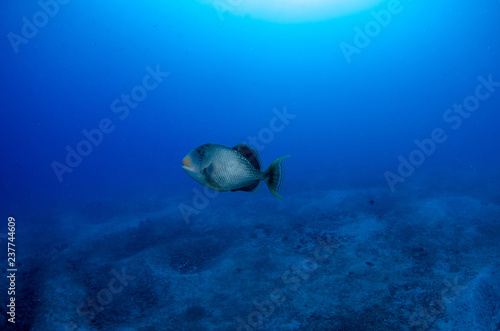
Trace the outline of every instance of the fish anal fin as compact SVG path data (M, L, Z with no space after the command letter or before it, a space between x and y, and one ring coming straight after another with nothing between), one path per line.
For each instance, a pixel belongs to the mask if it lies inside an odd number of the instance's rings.
M239 191L243 191L253 193L257 192L260 188L261 182L262 181L258 180L253 183L245 187L240 188L232 190L231 190L232 192Z

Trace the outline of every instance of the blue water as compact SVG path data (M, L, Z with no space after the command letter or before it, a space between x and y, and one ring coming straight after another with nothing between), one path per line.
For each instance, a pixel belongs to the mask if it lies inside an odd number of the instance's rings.
M459 330L492 330L500 324L500 307L489 297L500 298L498 279L500 196L500 161L498 128L500 124L500 2L492 0L470 3L451 1L385 1L370 10L320 21L285 24L219 12L211 5L190 1L63 1L19 2L7 0L1 3L0 85L2 162L0 244L7 247L8 217L16 218L17 285L15 326L3 310L9 299L2 288L2 323L25 330L162 330L257 329L268 330ZM181 169L181 159L193 149L207 142L231 147L243 141L257 149L265 166L287 154L281 202L264 185L258 193L214 193L192 180ZM316 266L303 277L297 290L282 275L314 254L320 238L333 238L325 262L315 259ZM128 283L108 301L103 291L114 278ZM283 292L271 308L257 308L276 288ZM465 308L469 297L488 314ZM453 300L442 296L447 284L453 284ZM99 309L86 302L101 293ZM116 276L123 268L131 275L128 282ZM440 310L431 303L438 296Z

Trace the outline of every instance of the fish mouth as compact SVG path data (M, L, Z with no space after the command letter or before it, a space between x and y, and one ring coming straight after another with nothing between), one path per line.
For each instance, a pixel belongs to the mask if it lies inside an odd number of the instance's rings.
M187 155L182 161L182 168L186 173L190 174L195 172L195 170L190 155Z
M190 167L184 166L183 164L182 168L184 171L188 173L188 174L193 172L193 169Z
M191 155L187 155L182 161L183 167L191 167L192 165L192 160L190 156Z

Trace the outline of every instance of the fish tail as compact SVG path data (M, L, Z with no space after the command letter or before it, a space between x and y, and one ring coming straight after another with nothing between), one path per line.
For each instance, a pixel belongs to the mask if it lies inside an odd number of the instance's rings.
M284 167L282 161L291 155L287 155L280 158L274 161L268 168L268 169L263 172L264 177L263 179L268 186L272 194L278 198L284 200L279 194L283 183L284 177Z

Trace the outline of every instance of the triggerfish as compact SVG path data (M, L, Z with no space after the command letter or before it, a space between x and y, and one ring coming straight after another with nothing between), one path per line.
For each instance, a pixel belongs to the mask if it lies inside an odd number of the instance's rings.
M216 144L207 143L191 151L182 161L182 169L190 176L199 183L216 191L222 192L227 191L238 191L255 192L260 188L261 180L265 182L273 195L280 199L284 199L279 194L283 183L284 173L283 159L290 155L284 156L276 160L265 170L261 170L262 166L258 152L248 145L241 143L232 148Z

